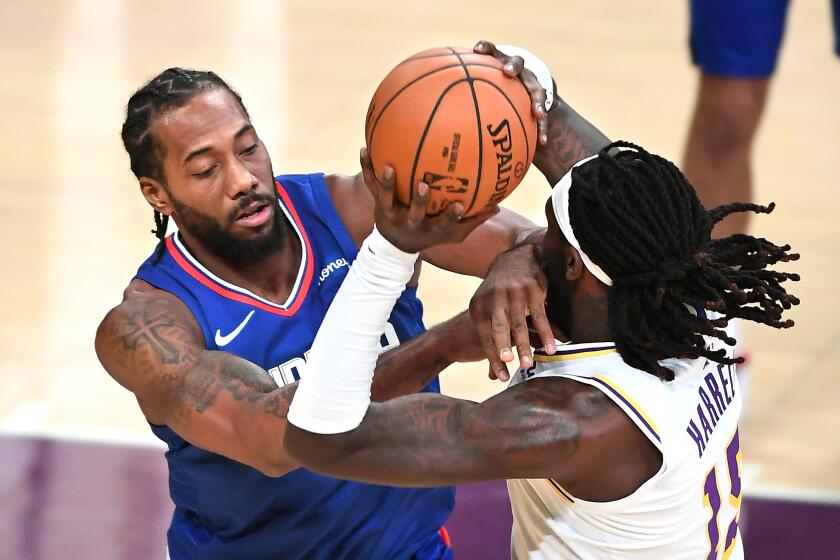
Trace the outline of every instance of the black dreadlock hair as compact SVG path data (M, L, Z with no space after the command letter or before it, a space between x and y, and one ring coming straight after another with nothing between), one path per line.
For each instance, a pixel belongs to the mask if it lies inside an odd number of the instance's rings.
M596 159L573 170L569 204L570 220L582 250L609 275L614 282L608 293L608 323L618 351L627 364L671 381L675 374L657 362L670 357L703 357L727 365L744 361L727 357L724 349L712 351L705 347L703 334L732 344L736 342L722 330L731 318L742 318L778 328L790 328L794 321L781 319L783 312L800 301L780 284L788 280L800 280L797 274L769 270L770 265L799 259L789 245L778 246L765 239L742 234L711 240L713 225L735 212L771 213L775 205L732 203L708 210L702 206L692 186L674 164L631 143L619 140L603 148ZM688 308L719 311L723 318L710 321L701 310L695 314Z
M196 95L214 89L225 89L236 99L247 117L248 113L239 94L213 72L186 69L174 67L163 71L135 92L128 101L126 119L122 127L121 135L124 146L129 155L131 170L139 178L144 176L153 178L165 184L165 175L162 166L162 159L165 154L163 147L153 133L152 124L156 117L172 109L183 107ZM155 229L151 231L159 240L154 263L161 258L169 217L154 210Z

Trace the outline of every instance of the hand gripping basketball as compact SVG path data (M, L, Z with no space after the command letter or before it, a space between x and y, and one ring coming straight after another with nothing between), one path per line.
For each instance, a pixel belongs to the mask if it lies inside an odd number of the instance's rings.
M498 45L486 40L479 40L473 49L477 53L493 56L503 64L503 72L510 77L518 78L526 88L530 97L532 113L537 122L539 143L543 145L547 144L548 120L547 113L553 105L554 99L554 82L549 70L545 63L535 55L524 49L510 45Z
M365 120L365 141L375 168L380 171L386 164L396 171L396 196L407 205L410 201L416 185L423 181L430 189L426 213L435 214L444 211L448 203L460 202L464 208L464 216L474 216L501 202L523 179L534 157L537 141L537 125L532 113L532 102L524 83L504 70L502 61L495 56L476 53L470 48L446 47L423 51L401 62L386 76L373 95Z
M459 202L452 203L442 212L433 216L427 214L430 191L428 184L421 182L415 185L410 204L406 205L395 198L396 176L393 168L385 165L380 174L381 182L377 177L367 150L362 148L360 154L360 161L365 181L375 200L375 210L374 217L377 228L388 241L404 252L415 253L436 245L459 242L466 238L473 230L498 212L498 207L494 206L475 216L468 218L464 218L464 206Z

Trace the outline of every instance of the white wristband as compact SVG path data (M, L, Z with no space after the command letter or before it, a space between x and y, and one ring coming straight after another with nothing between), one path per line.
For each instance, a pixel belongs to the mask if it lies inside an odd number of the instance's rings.
M305 368L287 415L287 422L313 433L330 434L346 432L355 429L362 421L370 402L370 389L380 348L380 339L395 303L413 274L417 254L406 253L395 247L375 229L362 245L357 256L329 308L316 336Z
M546 111L550 110L554 101L554 88L551 73L547 66L539 57L527 50L513 45L497 45L497 49L508 56L520 56L524 62L524 67L534 73L538 81L546 93L546 100L545 107Z

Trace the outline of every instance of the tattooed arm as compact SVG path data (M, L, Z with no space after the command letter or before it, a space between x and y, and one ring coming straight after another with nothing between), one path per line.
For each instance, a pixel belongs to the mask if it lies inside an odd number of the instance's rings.
M600 149L610 143L609 138L579 114L563 100L555 94L553 107L548 112L548 143L544 145L538 145L533 164L543 173L552 188L576 162L588 156L596 154Z
M279 476L299 466L282 448L287 412L297 384L278 387L269 373L251 362L227 352L206 350L201 329L190 311L178 298L136 279L129 285L123 302L108 313L97 331L95 346L101 363L115 380L134 393L147 420L154 425L166 425L191 444L249 465L268 475ZM462 314L421 338L409 342L382 355L376 368L372 399L381 400L421 390L438 373L456 359L464 336L472 336L472 330L463 327L470 317ZM441 352L442 346L450 349L452 358Z
M296 467L283 450L281 444L287 410L295 390L294 386L278 388L270 374L249 361L226 352L206 350L202 330L186 305L174 296L135 279L126 290L124 301L108 313L97 331L95 347L101 363L116 381L134 393L149 423L168 426L184 439L197 446L249 465L268 475L278 476Z
M309 468L328 475L367 482L404 486L430 486L495 479L552 478L581 497L592 499L614 499L627 495L653 475L661 464L661 455L621 409L597 389L568 379L549 378L531 380L504 391L481 404L433 394L410 395L386 402L371 404L361 425L353 431L334 435L320 435L289 425L285 438L286 450Z

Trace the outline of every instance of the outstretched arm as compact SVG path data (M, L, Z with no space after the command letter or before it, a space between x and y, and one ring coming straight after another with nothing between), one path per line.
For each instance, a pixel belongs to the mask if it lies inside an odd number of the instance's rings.
M201 330L188 308L177 297L135 279L126 291L125 301L108 313L98 330L95 345L100 361L115 380L134 393L146 418L153 424L167 426L192 444L251 466L270 476L280 476L300 465L282 449L282 439L287 426L286 415L298 383L279 387L269 373L252 362L227 352L206 350ZM467 359L462 350L473 336L468 314L462 314L423 335L373 359L376 366L371 398L378 401L420 391L436 375L453 361Z
M327 475L367 482L404 486L436 486L457 483L510 478L553 478L562 484L576 479L603 450L623 448L635 429L618 407L596 389L570 380L555 378L532 380L505 391L481 404L434 394L409 395L383 403L371 404L361 424L352 431L331 435L313 433L289 424L284 444L288 452L309 468Z
M324 473L364 481L413 486L428 486L454 482L521 477L555 477L562 481L576 480L581 473L602 462L625 465L624 460L608 454L629 452L628 446L637 445L644 437L629 419L597 389L564 379L539 379L527 381L481 404L435 395L413 395L378 404L370 404L373 364L379 335L395 302L410 277L419 250L440 240L457 237L445 229L464 226L453 213L450 223L439 228L441 218L423 217L425 202L421 188L408 210L393 201L393 185L380 190L376 212L377 228L365 242L326 315L312 347L307 375L302 379L289 410L284 446L288 453L308 467ZM342 360L331 359L337 351Z

